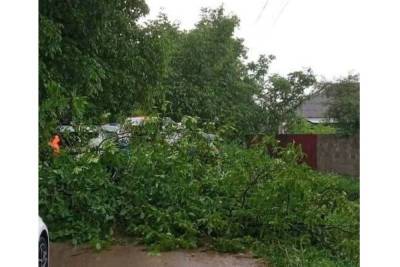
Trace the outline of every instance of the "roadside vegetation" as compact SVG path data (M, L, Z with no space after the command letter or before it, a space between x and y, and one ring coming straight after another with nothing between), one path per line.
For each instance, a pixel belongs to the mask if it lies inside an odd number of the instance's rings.
M248 149L234 143L225 141L219 136L224 134L216 132L213 140L206 139L204 130L195 118L185 117L180 139L173 143L167 142L168 131L176 131L176 129L164 129L156 122L136 129L128 148L120 150L112 139L105 144L102 150L88 149L78 154L67 150L50 162L40 163L40 210L50 229L52 240L71 240L74 244L89 243L99 249L113 241L116 236L134 237L155 252L183 248L187 249L208 246L221 252L236 252L249 250L279 266L357 266L359 243L359 202L357 182L331 175L323 175L297 163L302 153L295 147L279 148L273 139L265 139L263 143ZM272 158L267 152L267 146L275 152Z
M267 73L275 57L262 55L254 62L248 61L243 41L233 35L240 22L235 15L226 15L223 8L202 10L200 20L192 30L182 30L162 13L156 20L138 23L148 11L145 1L61 1L39 0L39 212L49 228L51 241L64 241L76 244L91 243L97 250L110 245L119 237L131 237L147 246L153 251L207 247L223 252L250 251L277 266L359 266L359 190L357 181L333 175L321 174L298 162L302 153L295 147L280 148L273 138L265 138L260 144L247 148L243 145L246 136L261 133L273 137L282 123L294 123L296 110L306 97L304 91L317 82L311 70L296 71L285 76ZM132 128L128 147L120 148L114 139L107 140L99 147L88 147L90 136L84 132L76 132L76 140L70 144L64 144L58 157L53 155L48 143L59 125L83 126L122 121L128 116L143 115L155 118L151 123ZM185 127L163 126L161 122L166 116L181 124ZM180 137L171 143L169 138L178 132Z

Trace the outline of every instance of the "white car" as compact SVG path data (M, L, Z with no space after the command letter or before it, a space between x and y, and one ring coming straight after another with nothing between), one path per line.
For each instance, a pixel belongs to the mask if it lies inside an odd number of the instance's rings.
M38 242L39 250L38 248L39 254L39 258L38 256L39 263L39 267L48 267L49 265L49 236L47 227L44 223L40 216L39 217L39 235Z

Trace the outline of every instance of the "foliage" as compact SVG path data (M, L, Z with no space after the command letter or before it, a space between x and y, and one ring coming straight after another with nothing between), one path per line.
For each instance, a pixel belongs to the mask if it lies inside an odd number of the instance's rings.
M57 125L72 123L94 123L99 121L104 114L110 114L110 120L116 120L119 116L129 115L136 109L150 110L153 104L152 99L158 97L154 94L161 91L157 89L164 71L163 58L163 46L158 40L158 35L154 34L151 27L143 28L137 24L137 20L148 12L148 8L143 0L133 1L60 1L40 0L39 10L39 122L41 151L45 150L50 135Z
M90 150L77 154L67 151L47 164L40 165L40 211L50 230L52 240L73 240L78 243L91 242L98 247L111 240L116 232L135 237L155 251L169 250L179 248L192 248L207 245L221 251L240 251L251 249L258 255L273 260L279 267L297 261L300 256L313 263L324 261L334 263L345 262L358 266L358 248L359 206L357 197L349 197L349 192L358 189L345 184L338 177L320 174L303 165L297 165L298 153L293 147L283 148L275 147L277 158L266 155L265 143L247 150L234 143L225 142L217 136L213 139L206 138L204 128L196 118L186 116L183 121L185 127L179 130L172 125L163 129L157 121L144 127L136 128L128 150L118 150L112 141L101 150ZM174 143L168 142L166 137L178 130L181 137ZM285 251L291 253L287 258Z
M253 96L260 93L261 89L250 74L250 70L242 60L247 56L242 40L234 37L234 32L240 23L237 17L223 14L225 10L221 7L214 10L202 9L201 19L193 30L183 31L176 29L173 35L175 42L172 51L168 74L162 82L166 92L166 100L168 108L165 114L176 120L181 120L183 116L187 115L200 117L202 121L214 122L218 125L229 125L233 127L242 135L247 131L252 132L258 130L257 118L265 116L262 109L253 101ZM164 20L164 25L169 23Z
M240 22L236 16L226 15L222 7L214 10L204 9L199 22L193 30L183 31L162 13L157 19L140 24L139 19L149 12L144 0L132 1L60 1L40 0L39 7L39 209L50 230L52 240L71 240L76 244L89 242L98 249L113 241L117 234L130 235L157 251L208 245L219 251L240 251L250 249L259 255L271 259L278 265L297 265L300 259L303 265L321 265L325 262L339 264L358 265L358 185L344 182L337 177L319 174L296 162L300 153L290 146L286 150L275 147L277 158L266 155L265 143L245 150L237 141L246 134L265 132L274 134L283 122L290 123L294 117L294 112L304 98L304 90L316 82L311 70L291 73L286 77L267 74L274 56L262 56L255 62L246 62L247 52L242 40L233 36ZM99 148L90 148L87 144L91 134L80 129L69 137L70 141L59 156L53 158L47 142L60 124L71 124L77 129L101 123L119 121L127 116L145 114L167 116L183 123L183 128L172 125L164 128L158 118L142 127L133 128L129 148L119 149L115 140L108 140Z
M140 24L138 20L149 11L144 1L68 1L60 2L40 0L39 57L39 100L40 114L39 118L41 151L44 151L52 131L58 124L85 123L92 124L107 121L111 122L127 116L140 115L162 114L176 120L180 120L186 115L199 117L203 122L213 122L219 127L229 127L235 131L236 140L248 134L263 132L275 133L279 124L289 120L302 98L304 89L313 84L314 80L311 72L294 72L285 77L274 75L267 77L269 66L274 58L261 55L257 62L246 63L247 51L241 39L235 37L234 33L239 25L239 19L233 15L227 15L222 7L215 9L203 9L200 20L193 29L188 31L180 30L178 25L169 21L166 15L161 13L157 19Z
M336 132L336 128L331 125L327 124L313 124L302 118L297 118L292 121L287 127L288 131L288 133L293 134L335 134Z
M331 103L327 114L331 119L335 120L337 125L338 133L342 134L347 135L359 134L360 122L360 90L359 75L358 74L354 75L350 75L343 79L338 80L337 82L324 84L322 86L323 90L333 99L332 103Z
M113 235L112 228L118 202L117 189L113 184L107 171L100 162L99 156L92 152L86 152L78 157L65 154L54 159L50 166L40 165L40 179L39 177L40 186L39 190L40 198L39 208L41 212L45 212L44 218L48 221L51 231L51 238L55 240L72 240L73 243L92 242L96 244L108 239Z
M276 133L282 124L289 124L296 119L296 111L306 98L304 91L316 82L315 77L310 69L305 72L298 71L288 74L287 78L281 76L276 74L269 77L264 83L264 90L258 99L261 105L266 111L268 115L266 123L268 133Z

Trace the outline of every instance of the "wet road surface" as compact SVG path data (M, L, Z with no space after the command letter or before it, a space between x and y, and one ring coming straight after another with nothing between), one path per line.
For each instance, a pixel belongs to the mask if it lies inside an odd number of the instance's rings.
M88 248L76 247L75 249L72 245L59 243L52 243L50 249L50 266L53 267L240 267L267 267L261 261L253 258L249 255L241 254L224 254L213 252L203 252L199 250L191 251L181 251L163 252L156 256L151 255L141 246L125 246L117 245L100 252L95 252Z

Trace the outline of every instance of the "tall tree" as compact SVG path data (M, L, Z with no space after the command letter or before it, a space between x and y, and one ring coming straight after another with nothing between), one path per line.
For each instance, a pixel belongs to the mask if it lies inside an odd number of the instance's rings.
M159 63L163 56L163 44L159 42L159 36L149 27L142 26L137 23L139 18L147 14L148 8L144 0L114 1L103 0L67 1L61 1L39 0L39 113L40 141L45 145L52 130L60 123L83 122L96 122L100 116L106 113L111 114L111 120L131 114L135 109L151 110L165 66Z
M257 78L258 82L262 88L262 92L257 97L257 101L266 113L263 130L271 134L277 133L280 127L291 123L296 117L296 110L303 102L306 99L305 90L315 84L316 80L311 68L306 71L298 71L290 73L286 77L276 74L267 76L267 67L265 62L265 59L261 58L258 64L254 65L257 70Z
M327 95L333 99L327 113L328 117L334 120L339 133L349 135L358 134L360 127L360 90L359 74L349 75L346 77L334 82L324 83L321 90L325 90Z
M168 76L164 81L167 102L170 103L168 115L175 119L179 119L186 115L198 116L205 121L212 121L219 125L229 125L234 127L239 135L257 132L260 125L260 120L264 114L262 108L254 101L254 97L262 92L262 88L258 84L256 75L252 74L258 66L257 64L246 64L247 53L242 40L234 36L234 31L239 25L239 20L236 16L226 15L224 9L222 7L215 9L202 9L201 19L191 31L179 31L171 62L171 68ZM268 68L271 59L265 60L264 72Z
M157 19L140 24L137 20L149 12L144 0L126 1L89 0L85 1L60 1L40 0L39 70L40 132L41 144L46 145L51 132L59 123L98 123L107 113L110 121L139 112L143 114L156 112L180 121L184 115L199 116L201 120L215 122L217 126L226 125L232 126L237 136L268 130L273 133L279 124L287 119L300 100L305 87L309 86L313 81L312 73L295 72L286 77L276 75L268 76L269 67L274 57L261 56L257 62L246 63L247 53L242 40L234 36L234 31L239 25L239 19L233 15L226 15L223 7L215 9L203 9L200 20L191 31L180 30L178 25L170 22L165 14L160 14Z

